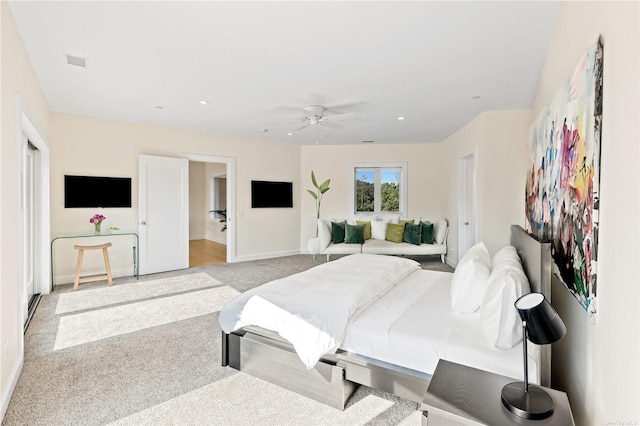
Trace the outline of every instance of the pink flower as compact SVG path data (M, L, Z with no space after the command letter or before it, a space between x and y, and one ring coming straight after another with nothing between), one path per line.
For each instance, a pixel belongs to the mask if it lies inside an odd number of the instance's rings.
M95 214L92 218L90 218L89 222L93 224L99 224L104 220L107 218L103 215L99 214Z

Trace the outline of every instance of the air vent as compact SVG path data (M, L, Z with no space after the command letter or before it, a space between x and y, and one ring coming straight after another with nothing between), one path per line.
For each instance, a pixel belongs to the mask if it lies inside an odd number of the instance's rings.
M372 140L362 140L361 143L371 144L375 142Z
M86 58L84 58L67 54L66 56L67 64L84 68L86 67Z

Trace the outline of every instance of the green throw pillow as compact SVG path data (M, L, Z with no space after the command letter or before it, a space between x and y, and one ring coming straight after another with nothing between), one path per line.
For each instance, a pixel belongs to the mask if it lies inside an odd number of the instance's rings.
M433 224L429 222L421 222L422 224L422 243L428 244L432 244L434 243L433 236Z
M359 244L363 244L365 239L365 224L358 225L354 225L346 224L345 233L345 238L344 242L346 243Z
M416 224L407 223L405 226L403 236L403 242L405 242L417 245L421 245L422 232L422 228L421 223Z
M400 219L399 222L401 224L414 224L414 219Z
M388 223L386 229L385 240L398 243L402 242L405 224L398 224Z
M364 235L364 239L366 240L371 239L371 222L369 221L360 221L356 220L356 224L361 225L365 225Z
M332 227L331 233L332 239L332 243L335 244L343 243L345 238L345 227L346 223L345 221L338 223L334 222L331 223Z

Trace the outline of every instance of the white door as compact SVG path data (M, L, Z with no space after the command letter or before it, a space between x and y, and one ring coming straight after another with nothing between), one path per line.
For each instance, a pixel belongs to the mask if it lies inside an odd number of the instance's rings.
M459 159L458 164L459 190L458 199L458 263L464 255L476 242L476 196L475 173L475 157L473 153Z
M23 135L23 155L24 155L22 196L23 200L23 236L24 240L23 265L23 321L25 325L29 318L29 306L35 294L35 278L34 269L35 265L34 258L35 249L34 228L34 191L35 175L34 158L36 149Z
M188 159L140 155L139 162L138 202L139 206L140 268L140 274L146 274L189 268L189 234Z

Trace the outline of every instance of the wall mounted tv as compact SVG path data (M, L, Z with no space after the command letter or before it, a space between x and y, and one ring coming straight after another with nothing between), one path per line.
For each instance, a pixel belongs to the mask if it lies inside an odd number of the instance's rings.
M257 181L251 181L251 208L288 208L293 207L293 195L292 182Z
M83 176L65 175L64 180L64 208L131 208L131 178L88 176Z

